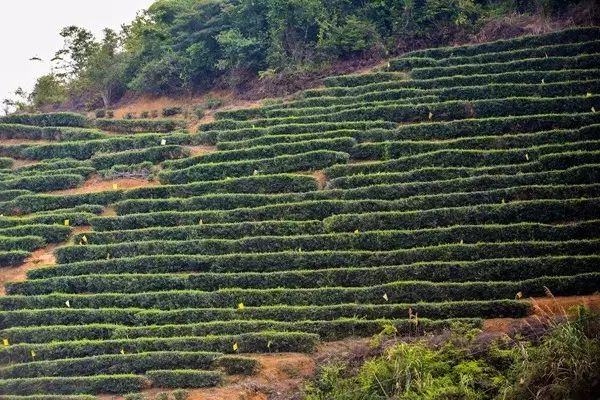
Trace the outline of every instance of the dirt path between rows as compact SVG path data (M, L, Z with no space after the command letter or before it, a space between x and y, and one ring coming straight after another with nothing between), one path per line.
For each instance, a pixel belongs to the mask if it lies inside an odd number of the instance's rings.
M94 176L86 181L82 186L75 188L57 191L48 192L47 194L56 195L68 195L86 193L91 193L107 191L119 189L130 189L142 187L151 187L160 185L160 182L157 181L138 178L127 178L111 179L105 180L98 176Z

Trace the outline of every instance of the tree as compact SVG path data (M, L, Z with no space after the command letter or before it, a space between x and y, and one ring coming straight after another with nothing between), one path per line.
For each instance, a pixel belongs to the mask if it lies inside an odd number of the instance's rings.
M30 96L31 101L36 108L40 108L44 106L60 104L67 99L67 92L63 81L51 72L50 74L44 75L38 78Z

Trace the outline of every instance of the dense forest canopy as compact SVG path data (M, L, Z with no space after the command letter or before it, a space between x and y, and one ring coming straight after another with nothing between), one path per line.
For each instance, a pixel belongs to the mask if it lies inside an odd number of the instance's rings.
M500 1L496 0L158 0L118 32L106 28L102 38L96 38L85 27L69 26L60 31L66 45L56 53L54 72L39 79L30 97L31 103L37 108L71 99L90 108L110 106L128 90L141 94L172 95L191 93L210 88L217 82L235 87L250 79L280 73L316 70L339 60L359 57L378 58L417 47L447 44L474 31L490 17L511 12L531 12L542 9L553 13L570 1L546 0L529 1L525 0Z

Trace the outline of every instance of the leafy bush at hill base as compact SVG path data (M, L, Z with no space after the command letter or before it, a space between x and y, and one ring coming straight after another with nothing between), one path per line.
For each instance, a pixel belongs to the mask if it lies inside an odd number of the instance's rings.
M128 151L94 155L90 160L95 169L106 169L118 164L134 164L148 161L156 165L162 161L183 158L190 155L190 151L181 146L171 145L151 147L141 150L130 150Z
M100 129L113 132L124 133L158 132L166 133L185 128L185 124L184 120L166 119L95 119L95 126Z
M197 388L215 386L220 384L223 378L221 373L217 371L210 371L190 370L178 369L176 370L160 370L148 371L145 375L152 381L153 387L169 388Z
M80 114L72 113L48 113L46 114L43 113L39 114L13 114L2 117L0 117L0 123L30 125L46 127L87 127L90 122L86 117Z
M90 377L44 377L0 380L0 394L9 394L7 393L27 395L38 393L73 394L87 393L92 394L108 393L113 394L121 394L140 391L149 385L145 377L140 376L128 375L98 375Z
M96 396L88 395L31 395L27 396L11 395L0 395L0 400L96 400L97 398Z

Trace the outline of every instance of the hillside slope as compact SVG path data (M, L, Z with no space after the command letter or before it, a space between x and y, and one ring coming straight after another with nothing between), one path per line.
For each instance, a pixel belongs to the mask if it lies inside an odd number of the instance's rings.
M386 72L328 78L325 88L309 90L291 101L261 107L218 112L216 122L201 126L198 133L184 133L176 120L100 120L92 122L74 114L20 115L0 119L0 168L0 264L4 269L18 266L38 248L69 241L55 250L56 264L28 270L27 280L6 284L7 296L0 297L0 365L0 399L5 395L130 393L153 387L170 388L216 386L227 374L254 373L258 363L243 353L312 352L319 342L374 334L390 323L401 333L419 334L444 328L456 320L479 327L485 318L524 317L532 311L529 303L519 299L544 295L547 287L556 295L586 295L600 290L600 140L600 28L579 28L550 34L468 46L417 51L391 61ZM157 177L161 184L129 189L112 180L107 188L77 190L97 177ZM14 167L14 159L37 161L30 166Z

